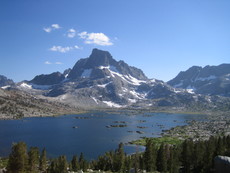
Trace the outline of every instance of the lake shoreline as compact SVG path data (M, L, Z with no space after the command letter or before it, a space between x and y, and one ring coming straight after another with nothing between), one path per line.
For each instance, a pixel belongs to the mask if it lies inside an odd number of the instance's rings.
M230 135L230 112L217 112L208 115L206 120L202 121L198 121L194 120L190 121L187 121L188 125L178 126L174 127L168 130L164 130L161 135L163 136L157 138L160 140L155 140L157 144L163 143L167 143L171 144L178 143L178 141L183 141L187 139L191 139L194 141L203 140L207 140L212 136L226 136ZM128 142L131 144L139 145L143 145L144 147L146 139L140 139L138 140Z
M188 114L174 114L154 112L140 112L132 111L130 112L119 110L121 112L111 113L112 109L104 111L92 110L89 112L81 114L74 114L51 117L29 117L24 119L8 120L4 120L0 121L0 139L2 139L1 144L0 153L7 155L13 141L14 142L25 141L30 146L37 146L40 148L46 147L50 152L50 156L53 157L62 153L68 156L76 153L83 152L87 154L89 158L94 158L95 155L103 153L112 149L116 148L119 143L127 144L130 141L136 140L145 137L159 137L163 130L170 129L179 125L186 125L186 120L199 118L199 116ZM131 153L135 152L135 146L127 145L127 153ZM1 150L1 148L6 148L7 150Z

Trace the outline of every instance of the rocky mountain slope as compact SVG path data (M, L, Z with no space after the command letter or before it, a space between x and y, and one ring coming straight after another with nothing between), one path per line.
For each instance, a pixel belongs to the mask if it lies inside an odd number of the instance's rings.
M48 75L40 75L29 81L24 81L17 84L17 89L22 90L35 95L42 95L47 98L51 98L66 104L88 108L102 108L107 107L120 108L135 107L148 108L162 106L175 106L184 107L190 105L204 104L209 105L213 105L213 101L217 99L220 103L224 100L206 96L198 95L187 89L177 89L160 80L152 79L148 79L140 69L130 66L122 61L116 61L109 52L96 49L94 49L89 57L84 59L80 59L72 68L67 70L63 73L56 72Z
M196 66L194 66L185 71L180 72L175 78L169 81L168 80L168 84L176 88L191 89L196 93L200 94L211 95L218 95L230 97L230 64L222 64L218 66L205 66L204 68Z
M47 99L34 96L19 90L8 90L0 89L0 119L4 119L19 118L23 117L44 116L52 116L57 114L76 113L80 110L79 109L71 107L67 105L65 105L59 102L52 101L48 101Z

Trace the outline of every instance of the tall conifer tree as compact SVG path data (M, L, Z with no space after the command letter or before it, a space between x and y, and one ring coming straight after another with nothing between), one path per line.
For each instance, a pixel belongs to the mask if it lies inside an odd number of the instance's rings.
M10 154L8 163L7 168L7 172L9 173L13 173L17 172L18 173L22 173L26 171L27 170L28 162L27 147L25 143L24 142L20 142L18 143L13 145L12 148L11 154Z

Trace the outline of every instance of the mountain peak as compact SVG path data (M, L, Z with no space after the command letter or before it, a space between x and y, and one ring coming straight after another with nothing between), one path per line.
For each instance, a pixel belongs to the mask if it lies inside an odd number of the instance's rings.
M109 52L107 51L100 50L95 48L94 50L93 48L91 55L87 58L78 60L70 72L68 76L68 78L72 79L90 77L93 75L94 77L99 76L101 77L101 75L103 76L101 72L98 71L98 68L102 66L106 67L109 66L115 66L116 68L117 61L113 59L113 58ZM100 73L100 75L98 74Z
M70 72L68 76L68 78L72 79L83 78L103 78L109 75L110 75L108 70L105 70L109 68L110 70L114 71L114 70L121 75L130 75L135 78L141 80L147 80L147 78L141 70L134 67L129 66L129 65L122 61L116 61L108 51L105 51L97 49L94 49L89 57L84 59L80 59L74 66Z
M116 61L112 58L111 54L107 51L100 50L95 48L95 50L94 48L89 58L87 63L89 67L90 66L92 69L92 66L107 66L115 63Z
M108 54L111 56L109 52L107 51L101 50L96 48L95 47L92 51L91 55L94 55L101 54L99 55Z

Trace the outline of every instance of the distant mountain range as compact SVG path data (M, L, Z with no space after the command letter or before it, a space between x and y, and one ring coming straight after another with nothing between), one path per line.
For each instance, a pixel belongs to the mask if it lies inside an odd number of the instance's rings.
M226 98L218 96L209 96L213 95L229 96L229 86L230 70L229 65L226 64L215 67L210 67L208 66L204 68L198 67L191 67L188 71L179 73L177 77L167 83L156 79L148 79L141 69L130 66L123 61L116 61L109 52L97 49L93 49L91 55L87 58L81 59L74 65L72 69L67 69L64 73L56 72L46 75L42 74L35 77L29 81L23 81L16 84L1 86L5 89L12 90L19 90L34 95L41 96L50 100L54 100L68 105L92 109L109 107L114 108L149 108L170 106L173 107L194 107L198 108L200 105L208 107L214 107L217 105L225 106L229 102L229 98ZM211 87L211 83L217 85ZM204 89L205 86L210 88L209 89Z
M181 72L173 79L168 82L168 84L176 88L191 89L196 93L198 94L213 95L218 95L230 97L230 64L222 64L218 66L206 66L203 68L198 66L194 66L188 69L187 71Z

